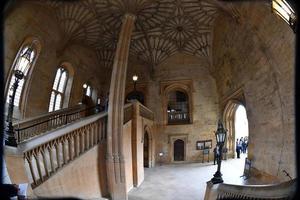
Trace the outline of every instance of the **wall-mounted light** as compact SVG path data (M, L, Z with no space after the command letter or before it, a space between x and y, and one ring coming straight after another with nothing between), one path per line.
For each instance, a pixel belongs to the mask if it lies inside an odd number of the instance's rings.
M138 76L137 75L133 75L132 79L135 83L138 79Z
M272 11L274 12L290 25L294 32L296 32L296 28L297 18L295 12L291 7L286 0L272 0Z

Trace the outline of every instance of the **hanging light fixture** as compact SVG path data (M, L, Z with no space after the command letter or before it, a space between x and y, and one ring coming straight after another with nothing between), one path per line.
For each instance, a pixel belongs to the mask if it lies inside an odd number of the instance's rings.
M276 13L279 16L286 22L288 23L293 30L295 32L296 32L296 28L297 18L295 12L286 0L272 0L272 11Z

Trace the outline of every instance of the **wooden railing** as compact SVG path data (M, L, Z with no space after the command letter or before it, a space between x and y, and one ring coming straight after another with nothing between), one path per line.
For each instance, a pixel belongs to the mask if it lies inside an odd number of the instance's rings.
M44 115L29 119L22 121L18 123L14 124L15 137L17 138L17 142L20 143L35 136L39 135L46 132L57 128L87 116L92 113L91 111L95 109L95 107L85 108L85 106L83 105L79 105L74 107L53 112L48 113Z
M19 149L24 152L25 164L30 175L32 188L36 187L55 174L58 170L78 157L82 154L90 149L101 141L106 142L106 135L107 113L103 114L99 114L84 118L84 119L78 122L56 130L46 135L42 135L34 140L30 140L19 145Z
M219 184L214 185L209 181L207 185L205 196L205 200L211 200L236 199L259 200L265 200L274 199L279 200L288 199L292 199L295 193L296 189L296 179L289 181L284 183L268 185L241 185Z

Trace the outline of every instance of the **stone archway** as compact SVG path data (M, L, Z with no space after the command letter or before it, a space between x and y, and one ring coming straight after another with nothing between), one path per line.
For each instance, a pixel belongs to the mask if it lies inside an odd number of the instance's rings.
M180 139L178 139L174 141L174 161L184 161L184 157L185 145L184 141Z
M241 105L245 107L245 106L241 101L235 100L229 100L225 107L223 114L223 121L226 129L228 130L227 135L226 147L228 150L228 156L234 158L235 154L235 115L237 108Z

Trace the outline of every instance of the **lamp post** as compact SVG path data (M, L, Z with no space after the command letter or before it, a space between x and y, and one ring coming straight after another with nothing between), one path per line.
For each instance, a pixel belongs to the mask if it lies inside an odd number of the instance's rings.
M137 75L133 75L132 79L134 83L134 91L136 91L136 83L138 79L138 76Z
M85 82L83 85L83 91L82 100L82 104L86 103L85 100L86 93L87 85Z
M214 184L223 183L222 175L220 169L221 169L222 153L222 149L224 145L226 139L227 131L228 130L225 130L221 121L219 119L217 131L215 133L218 149L219 152L218 153L217 161L218 167L216 172L211 180L212 183Z
M17 146L14 129L12 123L13 114L14 106L14 102L17 89L19 85L20 80L22 80L27 72L29 68L32 61L32 55L33 51L32 47L27 47L27 48L24 53L22 53L17 62L15 66L14 73L13 71L14 80L13 79L10 81L15 81L10 89L12 92L9 96L8 114L6 119L7 125L5 129L5 136L6 134L5 140L5 144L11 146Z

